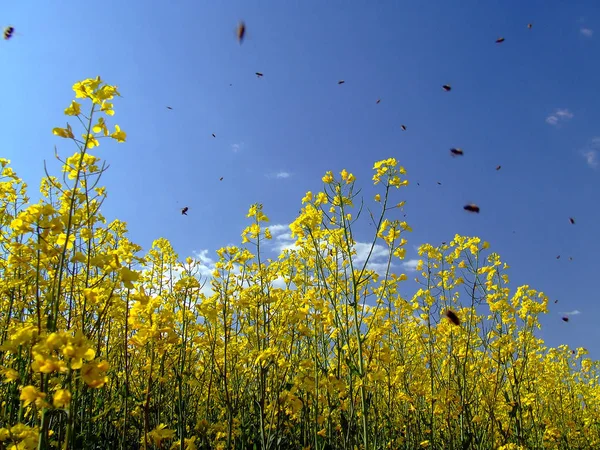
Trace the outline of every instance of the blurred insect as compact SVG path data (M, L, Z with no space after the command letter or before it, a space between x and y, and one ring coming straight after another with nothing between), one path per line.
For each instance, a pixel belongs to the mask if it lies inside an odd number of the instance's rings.
M174 109L173 108L169 106L165 107L170 110Z
M212 137L215 138L216 138L216 136L213 132L212 134Z
M533 25L531 24L533 23L529 23L527 26L528 29L531 29Z
M237 38L239 43L241 44L243 41L245 34L246 30L245 23L242 21L239 22L237 29Z
M447 310L445 314L446 316L454 325L459 326L460 326L460 320L456 313L455 312L451 310Z
M263 73L257 72L255 73L258 78L259 78L263 77Z
M437 183L438 185L442 185L442 183L438 181Z
M568 322L569 320L570 319L566 316L563 316L562 319L564 322Z
M464 208L465 210L470 212L479 213L480 211L480 207L475 204L468 204L464 206Z
M572 261L573 259L573 257L569 257L569 260Z
M442 88L447 92L451 90L451 86L449 85L443 85Z
M6 26L3 32L3 36L5 40L9 40L13 35L15 30L14 27L10 26Z
M405 125L401 125L401 129L404 131L406 131L406 129L407 129Z
M575 220L571 217L569 219L571 224L575 224Z
M557 260L560 259L561 256L559 255L558 254L556 258Z
M558 303L558 299L554 301L555 304Z
M421 183L417 182L417 186L420 186L420 184Z
M376 104L379 104L381 100L382 99L378 99L376 102Z
M343 80L339 80L337 84L340 85L345 83L345 81Z
M499 165L496 167L496 171L499 171L501 169L501 165Z
M183 208L182 209L181 211L182 215L186 215L187 217L187 211L190 209L187 206Z
M219 181L222 181L224 177L220 177Z
M452 156L463 156L464 154L463 150L459 148L451 148L450 151Z
M501 37L499 38L495 41L495 42L499 44L500 43L504 42L505 38Z

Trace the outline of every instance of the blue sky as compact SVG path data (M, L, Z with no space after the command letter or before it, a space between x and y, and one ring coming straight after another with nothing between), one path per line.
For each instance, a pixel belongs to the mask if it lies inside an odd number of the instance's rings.
M600 357L598 270L600 210L595 206L600 192L600 90L597 85L600 66L600 12L596 1L501 1L419 2L397 1L231 1L227 2L106 0L87 10L80 2L65 0L58 2L4 2L0 7L1 26L15 26L15 38L0 43L4 71L0 72L2 140L1 156L11 159L16 171L36 190L43 172L43 159L52 161L54 144L65 157L75 150L50 132L67 121L62 112L74 96L70 87L75 81L99 75L108 83L118 85L123 97L115 102L116 114L110 123L118 123L128 134L127 144L104 144L97 153L112 165L103 180L110 194L103 211L106 216L127 221L132 239L147 249L155 238L167 237L182 257L198 252L214 259L216 248L239 241L248 206L261 201L273 224L287 224L294 219L305 191L319 191L324 171L351 170L369 197L373 161L394 156L407 169L410 186L400 191L397 198L406 200L407 220L414 230L409 237L409 259L417 258L413 247L425 242L449 241L456 233L481 236L511 267L509 274L514 288L525 283L559 301L544 318L542 336L550 346L564 343L588 348L594 358ZM247 23L247 39L239 46L234 29L241 18ZM482 207L479 215L466 213L461 207L471 201ZM567 324L560 320L561 312L580 310ZM450 158L450 147L463 148L464 158ZM370 231L365 221L358 236L366 240ZM187 218L178 212L184 206L190 207ZM452 92L443 92L441 85L451 84Z

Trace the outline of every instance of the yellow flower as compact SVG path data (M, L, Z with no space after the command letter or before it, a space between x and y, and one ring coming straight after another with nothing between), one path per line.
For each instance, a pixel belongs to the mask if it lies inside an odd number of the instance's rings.
M126 133L120 129L119 125L115 125L115 132L111 134L110 138L111 137L116 140L117 140L117 142L121 143L125 142L126 138Z
M103 132L104 136L108 136L109 134L108 128L103 117L100 117L97 123L92 129L94 133L98 133Z
M120 276L120 278L123 283L125 287L132 289L134 286L132 282L134 282L138 280L140 275L139 272L130 270L126 267L121 267L120 272L119 270Z
M108 383L108 378L105 374L109 367L109 365L105 360L100 362L93 362L84 364L81 370L81 374L84 381L87 385L93 388L99 388L103 386L107 381Z
M53 128L53 134L64 138L74 138L74 134L73 134L71 126L67 123L67 128L62 128L56 127L58 128Z
M70 404L71 398L71 393L67 390L63 389L59 389L54 395L53 401L53 405L58 408L62 408L66 407Z
M380 202L381 200L381 196L380 194L376 194L374 198L376 202Z
M74 101L72 101L71 105L67 108L64 110L65 115L76 116L80 114L81 113L80 106L81 106L78 102Z
M322 181L327 184L329 184L333 182L334 180L333 175L331 171L329 171L322 177Z
M15 381L19 379L19 374L16 370L11 368L8 368L4 370L5 380L3 381L7 382L11 382Z
M27 406L32 403L35 403L38 407L44 404L43 400L47 394L38 391L36 387L30 385L22 388L20 396L20 400L24 401L24 406Z

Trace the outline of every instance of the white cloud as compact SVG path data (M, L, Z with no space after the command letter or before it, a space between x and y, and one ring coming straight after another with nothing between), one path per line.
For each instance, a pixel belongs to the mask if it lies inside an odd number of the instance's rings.
M587 164L592 168L596 168L598 165L598 152L595 150L591 150L583 152L583 155L586 160Z
M594 31L591 29L582 27L580 30L580 33L584 36L590 38L593 36Z
M291 234L291 230L289 229L289 225L281 224L275 224L268 227L270 231L273 238L270 244L277 253L279 254L287 249L291 250L296 248L295 243L295 238L292 238Z
M241 150L242 150L244 143L243 142L231 144L231 148L234 153L236 153Z
M573 311L561 313L564 315L577 315L582 313L578 310L573 310Z
M355 263L360 264L364 263L367 259L367 258L371 249L372 243L362 243L358 242L355 244L356 254L354 260ZM375 244L372 251L370 258L370 262L374 262L373 260L377 259L386 258L389 256L389 250L385 247L379 244Z
M420 260L418 259L411 259L409 260L403 261L402 265L405 270L410 271L416 271L416 268Z
M292 175L290 173L285 171L281 171L276 174L276 178L281 178L283 179L288 178Z
M551 125L556 126L560 122L572 119L575 115L567 109L557 109L554 113L550 115L546 118L546 122Z
M598 156L600 151L600 137L595 137L591 139L581 151L581 155L583 156L587 163L589 167L593 168L597 168L599 164Z

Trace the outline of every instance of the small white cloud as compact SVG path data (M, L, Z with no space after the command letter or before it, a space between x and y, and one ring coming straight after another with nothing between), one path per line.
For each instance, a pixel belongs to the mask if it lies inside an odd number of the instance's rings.
M587 164L592 168L597 168L598 164L598 152L595 150L590 150L583 152L583 155L586 160Z
M285 171L280 171L282 172L279 172L275 175L277 179L278 178L283 179L288 178L292 175L290 173Z
M562 314L567 316L570 315L577 315L582 313L578 310L574 310L569 312L565 312Z
M358 242L355 244L356 254L354 258L354 263L359 264L364 263L369 255L369 251L371 251L372 243L362 243ZM388 258L389 254L389 250L385 247L376 243L371 253L369 260L370 263L376 263L374 259Z
M231 148L234 153L236 153L241 150L242 150L243 146L243 142L242 142L238 144L235 143L231 145Z
M590 38L592 37L594 32L592 29L586 28L581 28L580 31L581 34L586 37Z
M593 137L580 152L586 161L589 167L596 169L599 165L600 140L600 137Z
M273 239L271 240L269 245L279 254L287 249L289 250L296 249L295 240L291 235L291 230L289 229L289 225L281 224L276 224L268 226L271 233Z
M407 260L402 263L403 268L408 271L416 271L416 268L420 260L416 259L409 259L411 260Z
M550 115L546 118L546 122L551 125L556 126L560 122L572 119L575 115L567 109L557 109L554 113Z

